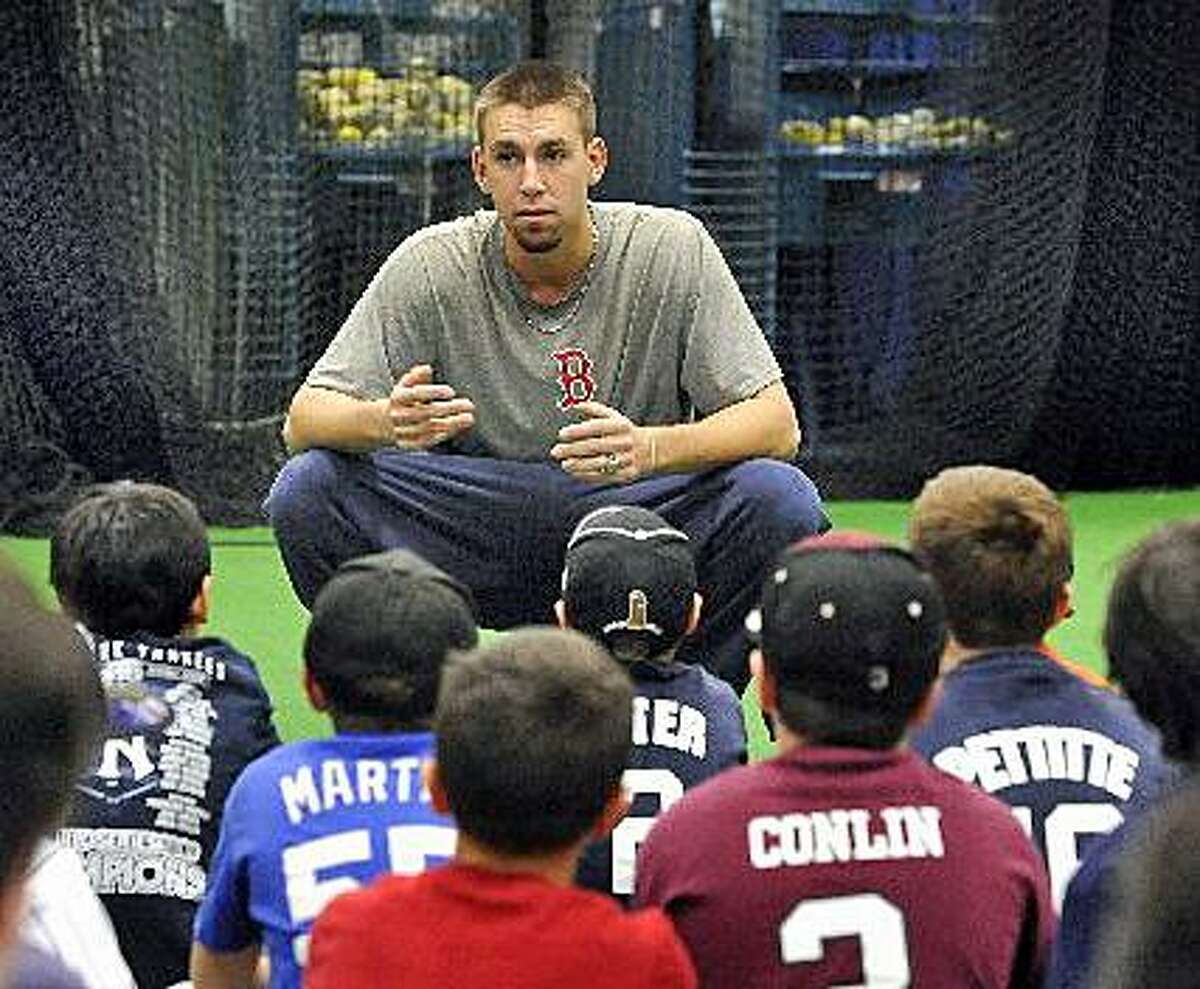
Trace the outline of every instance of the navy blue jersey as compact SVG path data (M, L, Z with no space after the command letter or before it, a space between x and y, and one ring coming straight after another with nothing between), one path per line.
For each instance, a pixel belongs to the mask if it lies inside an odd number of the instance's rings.
M1123 853L1143 824L1145 815L1133 813L1118 829L1095 840L1069 884L1061 908L1061 920L1053 947L1051 967L1046 980L1046 989L1085 989L1092 984L1092 969L1105 925L1113 905L1118 866Z
M217 638L162 639L146 636L110 640L88 636L101 678L111 696L108 733L96 762L78 783L73 810L59 840L79 852L91 882L112 917L123 952L140 987L154 989L187 979L193 917L206 888L206 872L218 835L222 809L232 784L245 765L279 742L271 717L271 704L252 661Z
M421 779L421 763L434 754L432 734L391 734L342 734L326 739L304 741L279 747L248 767L231 792L209 878L209 892L197 915L196 940L215 951L232 952L261 943L270 956L270 989L300 989L312 923L328 901L388 871L412 876L451 857L457 836L452 821L434 811Z
M1174 796L1184 788L1197 785L1184 771L1178 771L1172 787L1160 794L1158 800L1140 812L1129 813L1120 828L1095 841L1069 884L1061 909L1061 920L1054 945L1051 970L1046 982L1046 989L1085 989L1094 984L1093 969L1114 909L1120 902L1121 894L1119 874L1122 862L1131 854L1137 854L1137 844L1154 831L1156 817Z
M1067 886L1090 842L1119 826L1125 817L1151 802L1173 775L1161 754L1157 734L1139 718L1128 701L1101 687L1086 682L1044 653L1033 649L987 653L967 660L944 676L942 696L930 720L911 737L911 746L943 770L980 787L1009 805L1046 860L1056 907L1060 905Z
M632 749L623 784L633 801L629 812L608 838L590 845L582 856L576 877L579 885L611 894L624 901L633 893L635 854L656 816L681 797L685 790L746 759L746 736L740 701L731 686L700 667L678 662L662 663L647 661L630 665L634 685Z

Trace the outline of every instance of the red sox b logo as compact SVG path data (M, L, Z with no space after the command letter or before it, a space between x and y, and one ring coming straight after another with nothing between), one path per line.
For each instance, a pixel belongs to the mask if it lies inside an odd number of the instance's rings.
M593 365L585 351L577 347L553 352L551 356L556 361L558 368L558 380L562 393L559 403L559 408L565 410L584 402L592 400L595 390L595 381L592 375Z

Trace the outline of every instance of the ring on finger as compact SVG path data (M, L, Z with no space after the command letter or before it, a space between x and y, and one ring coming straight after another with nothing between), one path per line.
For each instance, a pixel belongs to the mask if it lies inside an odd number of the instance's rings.
M606 454L603 464L600 469L601 473L608 475L616 474L621 466L620 459L617 453L610 452Z

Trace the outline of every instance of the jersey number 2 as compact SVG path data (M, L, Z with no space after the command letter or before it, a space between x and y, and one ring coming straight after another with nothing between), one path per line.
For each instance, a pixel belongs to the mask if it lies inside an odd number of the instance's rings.
M639 846L649 832L656 815L637 817L628 814L613 831L611 837L612 861L612 893L629 895L634 892L636 855ZM684 785L677 775L666 769L628 769L623 773L622 784L631 801L642 793L658 797L658 814L663 812L684 795Z
M786 965L820 961L824 954L823 940L853 936L859 938L864 982L857 984L843 984L828 989L907 989L911 981L904 916L896 906L877 893L806 900L796 904L780 926L781 959Z

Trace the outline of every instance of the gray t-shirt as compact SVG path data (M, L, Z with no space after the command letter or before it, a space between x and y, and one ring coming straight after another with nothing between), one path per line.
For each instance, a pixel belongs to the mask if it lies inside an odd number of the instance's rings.
M387 396L397 379L414 364L432 364L435 382L449 384L476 404L476 426L438 449L517 460L545 460L561 426L579 419L569 408L588 399L614 407L640 425L684 423L751 396L781 377L779 366L716 245L698 220L682 211L627 203L594 203L592 208L599 239L593 270L560 306L541 308L523 297L504 259L501 226L494 211L484 211L417 231L393 251L307 378L307 384L373 400Z

